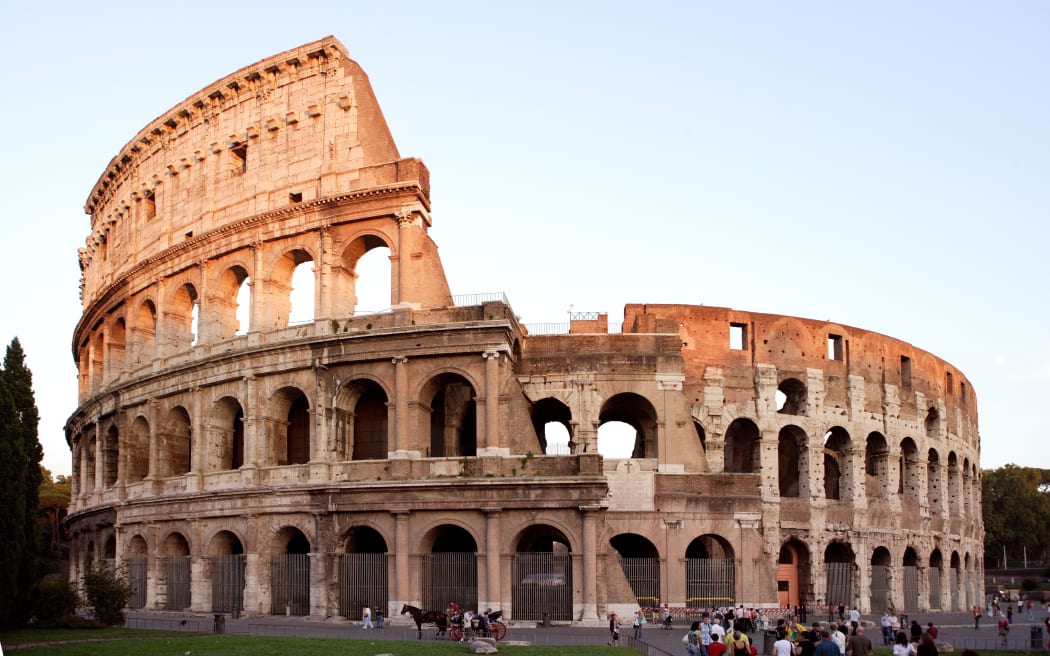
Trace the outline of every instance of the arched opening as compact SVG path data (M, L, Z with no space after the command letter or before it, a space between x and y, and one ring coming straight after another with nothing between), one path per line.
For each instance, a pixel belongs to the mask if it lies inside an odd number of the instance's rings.
M311 417L309 401L303 392L293 387L284 387L276 393L271 404L274 420L273 429L274 433L273 442L274 461L278 465L304 464L309 462L311 454Z
M930 407L928 410L925 421L925 426L927 437L934 438L938 437L940 430L940 419L938 410L934 407Z
M300 530L294 527L283 527L275 535L271 544L271 615L308 615L310 611L310 542Z
M826 578L826 600L828 605L841 605L852 606L854 602L854 582L855 558L853 550L849 544L840 542L832 542L826 547L824 555Z
M852 483L851 468L849 462L849 454L851 447L851 442L849 434L843 427L834 426L824 436L824 489L825 497L830 500L841 500L850 499L852 495Z
M620 393L612 396L604 402L599 414L598 451L604 456L610 458L622 457L623 447L633 437L629 458L657 458L657 415L654 407L645 397L632 393ZM622 424L618 427L605 427L606 424Z
M531 417L534 429L538 438L540 451L548 455L568 455L572 450L574 445L573 440L571 416L571 411L567 405L556 399L550 397L539 400L531 406Z
M208 298L209 315L208 328L217 340L222 340L246 333L248 328L248 317L250 306L250 286L248 282L248 273L245 268L238 265L226 269L219 278L214 294Z
M953 551L950 558L949 584L950 588L950 610L955 611L965 610L966 608L960 605L964 596L961 591L963 582L963 576L961 570L961 560L958 552Z
M362 610L366 606L387 612L389 604L388 583L387 543L379 532L369 526L355 526L344 535L344 551L339 558L339 601L340 615L347 618L360 618Z
M797 606L807 598L810 587L810 560L809 551L805 544L795 538L782 544L779 552L777 570L777 585L779 606Z
M706 608L732 606L735 602L735 565L733 549L726 539L718 535L706 534L693 539L686 549L686 604L688 608Z
M787 426L781 429L778 439L778 477L780 497L809 497L808 438L802 429L796 426Z
M156 352L156 308L152 301L146 300L138 307L133 324L134 361L136 365L148 364L154 359Z
M905 551L902 562L903 566L902 574L904 610L907 612L914 612L918 611L918 557L916 551L909 546Z
M112 569L116 567L116 541L115 536L109 535L105 540L103 547L103 558L105 563L108 568Z
M760 432L756 424L748 419L741 418L733 421L728 428L725 435L724 468L725 473L760 473L761 469L760 448Z
M160 444L158 465L161 477L170 477L184 475L190 471L191 439L191 422L188 412L182 406L176 406L169 411L163 425L163 430L159 436Z
M288 325L314 322L315 318L315 274L313 261L305 261L296 265L291 278L290 305Z
M125 322L123 318L119 318L114 321L109 340L107 356L108 363L109 379L116 379L120 377L123 372L125 364L126 330Z
M514 616L516 620L539 621L546 615L553 621L570 621L574 619L572 597L573 588L571 548L568 538L557 528L542 524L536 524L527 527L519 534L515 549L512 585Z
M116 484L118 476L119 446L119 435L116 426L110 426L105 436L103 444L103 483L104 487L111 487Z
M207 466L207 471L226 471L240 468L244 463L244 413L241 405L235 398L227 396L222 398L214 404L209 416Z
M170 533L164 541L163 550L165 561L165 609L170 610L182 610L189 607L191 602L191 581L190 552L188 543L185 537L179 533Z
M799 380L795 378L787 378L780 383L776 394L777 412L781 414L794 415L807 415L807 391L805 385Z
M381 237L374 235L362 235L352 240L343 251L340 260L340 266L333 270L335 293L333 297L333 316L346 317L388 310L395 301L394 280L392 273L392 253L387 243Z
M955 452L951 451L948 455L947 462L948 505L951 516L958 517L962 515L962 475L959 466L958 458Z
M943 557L939 549L934 549L931 553L929 563L928 572L929 604L930 610L939 610L943 608L941 577L942 577Z
M881 433L873 432L867 436L865 451L865 491L868 498L888 497L888 446L885 438Z
M268 321L273 328L281 328L295 323L310 322L314 321L314 310L315 288L312 255L305 250L295 249L286 253L277 260L266 286L270 291L266 303L270 311Z
M871 563L870 609L873 613L882 610L887 610L891 608L890 597L890 569L892 565L892 559L889 550L885 547L879 546L872 552Z
M353 435L352 460L383 459L388 457L389 448L388 439L388 400L385 391L377 384L371 381L359 381L354 384L359 393L353 412Z
M429 399L430 421L430 456L439 457L476 456L477 438L475 390L465 378L455 374L443 374L429 381L422 396Z
M192 284L187 283L181 285L175 290L169 303L170 307L164 314L167 322L168 352L175 354L183 352L196 343L198 332L197 320L198 316L198 293Z
M127 445L126 460L126 481L130 483L140 482L146 478L149 472L150 430L148 422L143 416L137 416L132 423L130 431L130 438Z
M81 490L86 494L95 490L96 457L97 442L96 435L96 428L93 426L86 427L84 433L81 434L81 448L80 452L81 462L86 466L83 468L84 474L83 479L81 482Z
M657 607L661 600L661 587L659 561L659 552L653 543L641 535L630 533L615 535L610 540L610 546L617 552L620 569L616 568L614 562L606 561L607 588L611 590L622 589L620 583L622 574L633 594L634 599L617 599L622 603L636 602L640 607Z
M431 545L429 553L424 554L423 563L424 590L423 601L425 608L445 608L451 601L466 609L476 609L478 604L477 587L477 543L471 534L461 527L453 525L441 525L430 531L423 542ZM499 557L499 553L489 553L489 557Z
M921 464L916 443L911 437L905 437L900 444L901 453L900 462L900 479L898 489L899 493L910 497L914 500L918 500L921 478Z
M929 449L927 459L927 494L931 516L938 516L942 514L941 507L942 501L941 466L939 454L935 449Z
M224 530L218 532L211 540L208 551L210 558L212 594L212 612L236 613L243 609L243 595L245 583L245 558L243 545L238 537L232 532Z
M104 382L105 358L104 359L105 343L104 335L101 331L95 336L91 355L92 359L91 374L91 388L92 392L97 392L102 389Z
M128 578L130 589L130 595L128 603L129 608L140 609L145 606L146 596L148 553L147 544L140 535L134 535L128 542L125 554L128 570Z

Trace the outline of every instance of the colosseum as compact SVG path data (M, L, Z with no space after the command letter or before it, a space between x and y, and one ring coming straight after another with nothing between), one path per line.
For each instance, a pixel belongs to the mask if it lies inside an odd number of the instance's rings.
M401 157L365 74L331 36L250 65L196 92L139 131L108 164L85 203L92 230L79 254L83 311L71 343L79 374L78 407L65 426L73 460L72 578L99 562L123 562L132 584L131 608L159 611L297 615L318 619L358 618L365 603L395 616L402 606L500 608L511 620L596 623L612 611L664 605L681 610L717 606L857 605L862 612L968 608L984 595L977 400L968 379L948 362L898 339L835 323L704 306L627 304L621 329L601 313L575 313L565 325L521 323L503 293L452 295L433 239L428 169L420 159ZM373 250L388 269L389 307L373 313L358 308L359 261ZM629 426L635 445L621 457L603 456L598 443L608 426ZM305 321L293 318L293 275L312 282Z

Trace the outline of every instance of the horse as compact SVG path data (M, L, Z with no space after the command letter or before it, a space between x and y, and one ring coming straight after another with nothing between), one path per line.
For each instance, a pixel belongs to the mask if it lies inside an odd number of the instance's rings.
M410 614L417 626L417 640L422 638L421 628L424 623L431 624L435 624L437 631L435 638L440 638L446 635L449 628L449 619L445 612L437 610L424 611L412 605L404 604L400 614Z

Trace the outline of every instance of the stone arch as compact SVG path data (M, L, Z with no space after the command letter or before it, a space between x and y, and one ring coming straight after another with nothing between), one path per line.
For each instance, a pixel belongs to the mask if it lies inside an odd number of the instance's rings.
M457 373L443 372L428 379L421 392L420 399L425 410L429 411L428 423L430 430L429 456L436 457L476 456L477 448L477 413L476 406L477 388L465 377Z
M108 379L113 380L120 377L125 367L126 333L126 325L123 317L119 316L113 321L110 333L110 337L106 352L108 375Z
M81 488L85 493L89 493L95 490L96 468L96 451L98 447L96 435L97 431L94 425L87 427L86 428L81 438L83 445L81 451L81 461L86 463L85 474L85 480L81 481Z
M939 511L942 501L941 466L940 457L936 449L932 448L928 450L927 459L927 495L931 515L939 514Z
M478 601L477 580L477 561L478 541L472 531L463 525L445 522L431 527L423 536L420 545L425 554L423 561L424 577L423 604L428 608L443 608L450 600L465 608L477 608ZM491 558L499 554L490 554Z
M954 451L950 451L947 458L947 486L948 508L951 516L956 517L960 516L962 512L962 477L958 457Z
M132 422L126 446L126 473L125 478L127 482L132 483L139 482L145 479L149 473L150 429L148 420L143 415L137 415Z
M177 285L172 292L163 315L165 323L164 334L167 340L167 353L172 354L180 353L190 348L197 341L198 333L195 321L199 300L196 288L192 283L187 282Z
M630 392L622 392L609 397L602 405L598 419L600 432L601 426L609 422L620 422L631 426L635 431L635 438L631 458L656 458L658 446L657 414L655 408L649 400L643 396Z
M847 542L835 540L829 543L824 552L824 563L826 578L825 597L828 604L843 605L851 606L857 604L854 596L855 590L856 558L851 545Z
M245 553L243 542L239 536L233 531L229 529L220 529L215 532L208 542L208 553L210 556L225 555L240 555Z
M124 547L124 560L128 568L128 580L130 591L128 606L134 609L142 609L145 605L148 574L148 558L149 550L146 540L139 534L133 534Z
M181 532L173 531L166 536L162 544L162 552L165 561L163 587L165 594L165 610L182 610L188 608L191 602L191 570L190 566L191 554L189 542Z
M389 400L383 387L373 381L362 379L352 383L356 390L352 414L352 435L347 436L352 460L385 459L391 450L389 435Z
M390 254L390 264L386 281L389 290L388 305L393 305L394 299L393 282L396 278L393 265L396 251L384 235L376 232L366 231L356 235L347 244L341 253L338 267L334 267L332 272L334 279L335 292L334 296L333 317L348 317L358 313L358 293L357 286L359 277L358 264L365 255L377 249L387 249Z
M807 390L805 384L797 378L789 377L781 381L776 394L777 404L777 412L781 414L805 416L807 414L808 402Z
M870 563L871 568L870 579L870 587L869 608L872 613L882 610L887 610L892 607L891 596L891 586L892 556L888 548L880 545L873 550Z
M246 332L246 326L241 326L238 317L239 297L243 285L249 284L249 295L251 289L248 270L239 264L234 264L221 272L216 283L213 294L209 296L208 301L209 317L207 323L207 328L215 340L224 340Z
M271 614L306 615L310 613L310 579L311 565L310 560L311 544L305 533L295 526L285 525L275 532L270 541L271 560L270 567Z
M724 471L728 473L761 473L761 434L757 426L752 420L745 418L738 418L733 421L726 430L725 437Z
M693 539L686 548L686 606L692 608L707 608L731 605L736 601L735 583L736 579L734 550L730 542L722 536L715 534L704 534Z
M104 382L105 360L105 335L103 330L99 330L94 336L92 341L91 356L91 390L94 394L102 389Z
M111 487L117 483L118 477L119 445L119 433L116 425L110 425L104 436L102 445L103 467L103 487Z
M657 607L661 601L660 553L655 544L646 537L635 533L621 533L610 537L609 544L616 553L619 559L606 559L606 579L610 596L620 597L621 602L635 602L644 607ZM625 578L633 598L621 598L628 591L623 589L621 575ZM620 595L614 592L619 587ZM618 561L619 570L616 566Z
M206 466L206 471L222 471L238 469L245 464L244 455L244 412L240 403L233 396L224 396L214 403L208 416Z
M542 620L546 614L550 620L571 621L574 617L572 594L574 590L571 543L564 531L550 524L539 523L526 526L510 540L514 547L512 598L515 618L519 620Z
M357 525L349 528L341 538L342 547L338 559L339 615L349 618L360 617L361 610L365 607L374 608L377 613L385 610L389 604L388 579L388 543L381 533L374 527L367 525Z
M943 556L939 548L934 548L929 557L928 574L929 606L930 610L941 610L943 605L941 598L941 586L943 563Z
M191 441L191 420L188 412L183 406L174 406L167 414L166 418L162 424L163 428L158 437L159 441L158 458L158 469L160 477L164 478L186 474L190 471Z
M927 438L938 438L940 431L940 419L939 412L936 407L930 406L927 412L925 420L925 427Z
M271 312L271 326L277 328L287 326L291 320L293 310L292 305L293 279L298 266L316 262L315 257L308 248L296 247L284 251L274 262L268 283L268 295L267 304ZM316 290L308 301L313 312L303 312L304 315L311 314L316 317L316 305L313 298L316 294ZM295 313L299 314L298 308Z
M781 428L778 438L778 476L779 490L781 497L810 497L809 480L809 460L808 437L800 427L792 425Z
M889 465L889 451L886 439L881 433L874 431L867 436L865 444L865 493L870 498L884 498L888 496Z
M905 612L916 612L918 609L919 591L918 578L918 568L919 564L918 553L915 548L908 546L905 550L902 559L903 598L904 608Z
M922 480L921 462L919 456L918 448L914 439L906 436L900 443L900 478L898 488L898 492L917 500L919 496L920 484Z
M374 527L367 525L356 525L347 529L343 534L340 540L342 546L341 549L343 553L389 553L388 543L385 537Z
M792 538L782 543L779 551L777 563L777 585L779 605L784 606L797 606L806 600L809 595L809 591L812 586L811 575L811 560L809 548L805 543L796 538Z
M958 551L952 550L949 561L949 596L950 610L958 611L967 609L962 604L965 598L962 591L964 580L964 573L961 569L961 559Z
M139 304L134 316L132 325L133 345L133 360L136 365L148 364L154 359L156 352L157 313L154 301L147 299Z
M547 431L559 432L563 429L568 438L568 442L564 446L564 455L575 451L575 444L571 409L561 400L551 397L547 397L537 401L531 405L531 420L538 439L541 452L550 455L560 450L561 441L557 441L557 446L553 446L548 439ZM551 425L561 426L561 430Z
M824 436L823 462L824 466L824 490L825 498L832 500L841 500L852 499L852 467L850 463L850 454L852 450L852 443L849 433L842 426L834 426L827 431Z
M303 391L293 386L285 386L274 392L269 404L272 421L272 445L273 463L279 465L305 464L311 460L311 413L309 399Z
M145 539L139 534L134 534L127 542L124 552L127 559L135 556L145 556L149 554L148 545Z

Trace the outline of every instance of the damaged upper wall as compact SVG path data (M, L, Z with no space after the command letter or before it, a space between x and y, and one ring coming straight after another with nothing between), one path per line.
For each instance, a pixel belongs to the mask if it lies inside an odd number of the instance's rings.
M702 403L706 369L713 367L721 368L725 381L725 403L747 403L755 400L755 365L773 365L780 385L792 378L806 383L808 370L822 371L823 407L873 415L892 414L921 425L934 421L975 448L980 448L977 433L978 416L976 398L972 385L965 375L949 363L906 342L869 331L830 322L704 306L680 305L631 304L625 307L625 325L656 326L663 332L674 328L681 338L686 377L685 392L693 403ZM863 408L851 407L852 400L863 397Z
M411 180L428 192L428 172L419 160L402 161L365 73L348 57L346 48L335 38L328 37L247 66L197 92L146 126L114 157L86 200L85 211L91 215L92 230L79 254L85 308L105 286L111 284L136 263L158 254L188 239L248 217L333 195Z

